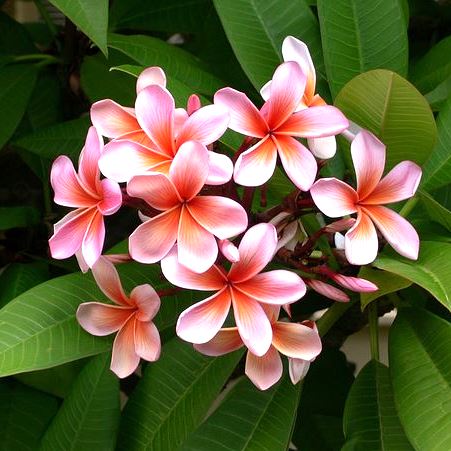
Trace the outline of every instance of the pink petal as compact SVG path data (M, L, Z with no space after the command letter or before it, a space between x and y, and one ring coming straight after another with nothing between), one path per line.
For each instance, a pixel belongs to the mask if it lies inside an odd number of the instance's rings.
M277 154L277 150L276 145L272 139L268 136L267 136L239 156L235 164L234 177L235 182L244 186L260 186L270 179L274 172L276 166Z
M239 261L240 257L238 248L230 241L226 239L222 240L218 240L218 246L220 251L225 258L229 261L233 263Z
M158 210L168 210L180 204L181 200L173 183L166 175L155 173L147 173L149 174L134 176L129 182L127 186L127 192L130 196L140 198L146 201L149 205Z
M109 99L105 99L94 103L91 108L91 120L93 124L102 135L109 138L116 138L124 134L142 129L141 128L135 116L130 108L126 108Z
M206 343L213 339L225 321L230 308L230 296L228 288L225 288L210 297L193 305L181 313L178 319L176 329L177 335L184 340L189 342L198 344L202 343Z
M180 214L180 208L174 208L148 220L148 221L140 225L131 235L129 239L129 251L131 256L136 260L143 263L154 263L160 260L167 254L174 244L177 238L178 229Z
M186 110L182 108L176 108L174 111L174 136L177 140L178 135L183 128L187 120L188 120L189 116ZM177 145L175 146L177 147L181 144Z
M105 228L102 214L97 210L92 217L82 241L81 251L84 259L89 267L92 267L99 258L101 256L105 237Z
M393 211L385 207L379 206L368 206L363 209L370 217L384 237L395 250L401 255L410 259L415 260L418 258L419 246L419 238L417 232L408 221Z
M103 147L103 140L94 127L90 127L88 131L84 147L80 154L79 163L79 179L85 187L95 195L97 194L98 186L100 179L100 173L98 163Z
M192 216L187 208L183 206L180 218L177 241L178 245L178 259L180 263L195 272L201 273L206 271L215 263L218 253L218 249L216 241L213 235L198 223L196 219Z
M247 214L243 207L235 201L226 197L216 196L198 196L187 203L187 208L195 220L206 230L220 239L225 239L239 234L246 229L248 222Z
M111 215L117 212L120 208L122 204L122 194L121 189L117 182L107 179L103 179L100 183L100 187L102 194L102 199L97 206L99 210L104 216Z
M262 138L266 135L269 130L267 123L258 110L244 93L235 90L231 88L223 88L216 93L214 97L214 103L227 109L230 115L229 128L242 134L255 137Z
M135 107L136 116L141 127L151 138L153 142L157 145L159 150L169 156L174 155L174 114L175 104L172 95L164 88L157 85L152 85L141 90L137 96Z
M361 130L355 137L351 144L351 154L356 173L357 183L357 191L360 201L371 194L378 184L382 176L385 164L385 145L371 133L365 130Z
M325 226L324 230L328 233L332 233L341 232L347 230L352 227L355 223L355 219L353 218L344 218L346 219L341 219L333 222Z
M394 167L379 183L369 196L365 198L364 203L370 205L376 205L397 202L412 197L415 193L421 180L422 172L421 168L416 164L410 161L403 161Z
M378 290L377 285L365 279L356 277L341 275L343 274L335 274L330 278L343 287L355 292L373 292Z
M130 299L133 304L137 306L139 310L136 315L138 320L141 321L147 322L153 319L158 312L160 308L160 299L154 288L148 284L147 284L137 286L131 291L130 295Z
M328 136L330 137L314 138L308 138L308 146L310 150L314 156L320 159L329 159L333 157L336 153L337 143L336 145L336 140L335 136Z
M218 105L208 105L199 109L189 116L177 137L177 146L188 141L197 141L205 145L209 145L217 140L223 135L227 128L229 121L229 115L227 109Z
M368 215L364 211L359 211L356 223L345 235L345 254L348 261L354 265L364 265L373 262L377 256L378 246L378 240L376 231L374 226Z
M137 355L147 361L151 361L152 362L158 360L161 350L161 344L159 332L153 322L147 322L136 319L135 323L134 338L135 351Z
M201 143L193 141L189 141L181 145L176 155L173 160L169 173L169 177L174 184L181 198L185 200L188 200L197 195L204 185L209 172L209 156L206 147Z
M136 318L133 315L120 330L116 336L113 344L112 357L110 368L119 378L125 378L134 372L139 364L140 358L135 349L134 334Z
M254 385L261 390L265 390L269 388L279 381L283 373L283 365L279 354L275 348L271 346L265 355L258 357L249 351L247 354L245 372Z
M272 338L272 330L270 322L262 307L258 302L239 291L231 288L232 302L235 320L241 338L246 347L254 354L258 356L264 355L268 350L271 344Z
M314 183L310 190L310 193L314 202L321 212L330 217L340 217L354 213L357 211L356 205L358 201L358 197L356 191L351 187L342 181L335 178L323 178Z
M287 120L294 112L303 96L306 83L306 76L303 72L298 64L293 62L284 62L276 70L273 77L270 90L270 96L265 107L267 114L266 118L268 125L271 130L275 130Z
M81 249L80 249L76 251L75 256L77 260L79 266L82 273L87 273L89 270L90 269L83 257L82 252L81 254Z
M240 258L239 262L233 263L228 275L229 280L235 283L240 283L250 279L260 272L272 259L277 246L277 233L275 228L272 224L266 223L260 223L250 228L244 235L239 246L239 250Z
M89 333L96 336L105 336L115 332L121 328L134 312L134 309L130 307L118 306L114 306L97 302L87 302L79 305L76 314L77 319L82 328Z
M191 115L202 107L200 98L196 94L192 94L188 99L187 104L187 109L188 115Z
M319 106L306 108L292 115L277 129L277 133L292 136L310 138L314 138L325 137L338 134L349 127L349 122L343 114L335 107L327 105L328 106Z
M155 66L153 67L149 67L143 70L139 76L137 80L136 87L136 92L137 94L145 88L152 85L158 85L164 88L166 87L166 77L164 71L159 67Z
M304 296L306 292L306 287L304 282L296 273L285 270L275 270L258 274L252 278L243 282L234 284L235 288L243 292L248 296L258 301L270 304L281 305L294 302Z
M227 279L220 269L215 265L203 273L194 272L179 263L176 246L161 262L161 267L163 274L168 281L174 285L184 288L189 289L203 290L207 291L220 290L225 286Z
M288 358L289 366L289 373L291 381L295 385L303 379L306 375L308 371L310 366L310 362L305 360L300 359Z
M220 356L234 351L242 347L243 343L236 327L232 327L230 328L224 328L220 330L211 340L206 343L200 344L195 344L194 347L197 351L209 356Z
M350 299L346 293L339 289L335 287L320 280L310 279L306 280L306 284L315 291L320 294L330 299L334 300L338 302L348 302Z
M233 164L229 157L225 155L210 151L208 152L209 160L209 172L205 183L209 185L221 185L227 183L231 178L233 174Z
M294 138L276 134L274 138L276 142L282 164L290 180L300 189L304 191L308 191L315 180L317 171L317 164L315 159L308 149Z
M297 358L305 360L313 360L321 351L322 347L321 340L317 331L305 325L296 323L276 322L273 326L273 346L280 352L288 357Z
M81 184L70 159L65 156L59 156L54 162L52 166L50 177L52 187L55 193L54 200L57 204L70 207L90 207L96 204L98 199L85 189Z

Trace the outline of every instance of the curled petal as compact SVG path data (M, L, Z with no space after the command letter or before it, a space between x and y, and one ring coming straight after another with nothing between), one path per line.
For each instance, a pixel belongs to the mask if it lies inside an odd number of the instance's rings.
M328 233L334 233L341 232L350 228L355 224L355 219L353 218L346 218L336 221L332 222L334 223L329 224L325 227L325 231Z
M145 88L152 85L158 85L164 88L166 87L166 77L164 71L159 67L155 66L153 67L149 67L143 70L139 76L137 80L136 87L136 92L137 94Z
M335 282L343 287L355 292L373 292L378 290L377 285L365 279L356 277L341 275L343 274L335 274L330 276Z
M364 211L359 211L356 223L345 235L345 254L348 261L354 265L365 265L374 261L377 255L378 247L378 240L376 231L374 226L368 215Z
M86 189L94 195L97 194L100 177L98 162L103 148L103 141L95 127L90 127L88 131L84 147L80 154L79 163L79 179Z
M200 98L196 94L192 94L188 99L187 104L187 109L188 115L192 114L201 108L201 102Z
M209 160L209 170L207 178L205 183L211 185L221 185L227 183L231 178L233 174L233 164L229 157L225 155L210 151L208 152Z
M220 251L224 256L227 260L233 263L239 261L240 257L238 248L230 241L226 239L222 240L218 240L218 246Z
M320 159L330 159L335 155L337 146L335 136L328 136L330 137L314 138L308 138L308 146L310 150L314 156Z
M315 291L320 294L328 298L338 302L348 302L350 299L346 293L339 289L335 287L320 280L310 279L306 280L306 284Z
M135 324L134 337L135 351L137 355L147 361L157 361L160 355L161 345L160 336L158 330L153 322L140 321L136 318Z
M261 390L265 390L277 383L282 376L283 372L283 365L279 354L275 348L271 346L265 355L259 357L249 352L248 352L246 360L245 372L254 385Z
M243 343L236 327L229 328L223 328L216 334L214 338L206 343L200 344L195 344L194 347L197 351L209 356L220 356L234 351L238 349L243 346Z
M295 385L303 379L306 375L308 371L310 366L310 362L305 360L299 359L289 358L289 373L291 381Z
M88 266L92 267L101 255L105 237L105 227L102 214L97 210L93 215L87 229L82 241L81 251L84 259Z
M98 206L99 211L105 216L114 214L118 211L122 204L122 194L121 189L117 182L107 179L103 179L100 183L102 194L102 199Z
M354 213L357 211L356 205L358 201L358 197L356 191L351 187L342 181L335 178L323 178L314 183L310 190L312 198L317 207L326 215L330 217L339 217Z
M153 287L148 284L144 284L135 287L130 294L130 299L133 304L137 306L139 310L136 315L138 320L141 321L147 322L153 319L158 312L160 308L160 299Z
M342 234L338 232L337 231L334 235L334 244L336 248L336 249L343 250L345 249L345 236Z
M140 358L135 349L135 342L134 338L135 334L135 324L136 320L134 314L125 324L120 330L116 336L113 344L112 357L110 368L119 378L125 378L134 372L139 364Z

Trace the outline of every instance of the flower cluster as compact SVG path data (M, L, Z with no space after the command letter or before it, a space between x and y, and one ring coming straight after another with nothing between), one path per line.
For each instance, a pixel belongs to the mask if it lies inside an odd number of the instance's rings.
M111 368L119 377L126 377L136 369L141 358L152 362L158 359L161 347L159 334L153 320L160 307L160 295L149 285L136 286L128 296L124 293L113 261L132 259L145 264L160 263L163 276L175 286L184 289L214 292L210 296L193 304L180 314L176 328L177 335L205 355L218 356L245 346L248 350L246 361L246 374L260 390L270 387L280 379L283 369L280 353L288 357L290 377L295 384L304 376L311 361L321 352L321 339L313 321L292 322L290 305L301 299L309 288L335 301L346 302L350 298L343 289L360 292L377 290L375 284L355 276L357 269L351 265L366 265L376 258L380 242L386 241L399 253L409 258L418 258L419 236L406 220L383 205L408 198L415 193L421 176L421 169L412 162L401 162L384 177L385 145L368 131L362 130L355 136L348 131L349 122L337 108L329 105L317 94L315 69L306 45L292 37L286 37L282 49L284 61L275 71L272 79L262 89L262 106L258 109L244 93L225 87L214 94L214 104L202 106L199 97L191 95L185 108L176 107L174 99L166 87L166 75L160 67L149 67L137 79L135 108L124 107L109 99L96 102L91 109L92 124L79 160L78 174L69 158L61 156L52 164L51 179L56 204L75 208L57 223L49 243L52 256L59 259L76 255L82 271L91 270L102 292L117 305L89 302L81 304L77 312L79 324L92 335L118 334L114 340ZM102 256L105 235L104 216L113 214L122 206L136 207L142 222L129 236L129 256L116 257ZM357 189L336 178L318 178L318 168L334 155L337 148L335 136L346 131L348 137L352 134L351 153L355 169ZM277 166L281 167L293 184L294 191L278 205L258 215L251 211L253 190L269 182ZM315 256L317 240L345 231L344 250L333 249L343 269L328 264L328 255ZM243 143L231 160L217 143L228 128L243 135ZM324 216L318 217L322 227L309 235L303 227L303 215L315 210L330 218L343 218L326 225ZM285 268L261 272L272 260ZM378 239L377 228L384 239Z

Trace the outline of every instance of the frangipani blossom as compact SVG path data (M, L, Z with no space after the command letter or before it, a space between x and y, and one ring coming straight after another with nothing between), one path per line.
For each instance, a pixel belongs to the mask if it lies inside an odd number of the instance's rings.
M357 220L345 236L345 252L347 260L352 264L361 265L371 263L376 258L378 249L378 240L375 225L395 250L402 255L413 260L417 259L419 248L419 238L417 232L402 216L381 205L397 202L413 196L419 184L421 177L421 168L416 164L410 161L404 161L395 166L386 176L382 178L385 162L385 146L372 133L362 130L351 143L351 153L356 173L357 183L357 190L335 178L320 179L311 187L311 194L315 203L322 212L330 217L337 217L357 213Z
M111 305L98 302L92 302L82 303L78 308L76 315L78 321L83 328L92 335L103 336L118 332L113 343L112 357L110 369L122 379L133 373L137 367L141 358L148 361L157 361L160 355L161 345L159 333L152 320L158 312L160 305L159 297L153 288L148 284L136 286L127 297L124 292L117 272L113 264L102 256L92 269L94 277L99 287L106 296L117 305Z
M222 240L239 234L247 228L247 215L242 206L229 198L217 196L197 196L207 180L209 170L208 151L200 142L188 141L182 145L179 151L175 156L168 174L152 173L133 177L128 184L127 191L129 195L143 199L153 208L162 212L143 223L132 233L129 240L130 254L135 260L145 263L155 263L167 255L177 241L178 261L195 272L203 272L212 266L218 256L218 247L215 236Z
M71 160L66 156L61 156L56 159L52 166L50 178L55 195L54 202L60 205L76 208L54 225L54 233L49 242L50 250L53 258L64 259L76 254L82 267L92 267L101 254L105 236L105 230L103 217L114 213L120 208L122 201L122 195L119 185L114 181L107 179L100 180L100 174L98 163L104 143L95 128L91 127L88 132L83 150L81 152L79 160L79 171L77 175Z
M277 321L280 307L267 309L272 330L272 342L267 352L261 356L257 356L249 350L246 358L245 373L254 384L261 390L266 390L279 381L283 373L282 360L279 353L288 357L290 369L289 373L293 384L298 383L307 372L309 363L317 357L321 351L322 345L316 326L310 321L303 323L290 323ZM244 345L237 327L221 329L213 339L206 343L194 345L195 349L206 355L213 356L220 356L238 349Z
M268 351L272 341L272 328L263 306L267 304L281 305L297 301L305 294L306 288L301 278L295 273L285 270L277 270L260 273L273 257L277 244L276 228L271 224L262 223L250 228L243 237L239 246L240 261L232 264L227 274L222 268L215 265L202 274L194 273L179 263L176 252L172 251L161 263L163 274L173 284L183 288L217 292L212 296L190 307L180 314L177 324L177 334L186 341L197 344L209 342L217 333L225 321L232 305L235 321L242 340L255 355L262 356Z
M289 178L300 190L308 191L315 179L317 168L316 160L307 148L293 137L308 138L335 135L348 127L348 121L338 109L332 106L320 106L295 112L304 94L306 83L306 77L299 65L293 62L287 62L280 65L275 72L271 86L271 95L260 111L256 108L245 94L230 88L221 89L215 94L214 103L228 108L230 115L230 128L248 136L258 138L258 142L238 157L234 172L234 181L245 186L259 186L266 182L274 172L278 155Z

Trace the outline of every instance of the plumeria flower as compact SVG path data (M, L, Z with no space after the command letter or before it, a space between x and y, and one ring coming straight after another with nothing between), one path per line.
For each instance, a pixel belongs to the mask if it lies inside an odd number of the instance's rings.
M357 220L345 236L345 252L347 260L352 264L361 265L371 263L376 258L378 249L378 240L375 225L395 250L402 255L413 260L417 259L419 248L419 238L417 232L406 220L396 213L381 205L400 201L412 197L416 191L421 178L421 168L411 161L404 161L395 166L386 176L382 178L385 162L385 145L368 131L360 131L351 144L351 154L355 169L357 181L357 190L335 178L327 178L318 180L312 187L310 192L315 203L322 212L330 217L337 217L357 213Z
M208 151L200 142L188 141L181 146L180 150L175 156L168 175L157 173L151 173L133 177L128 184L127 191L129 195L143 199L153 208L162 212L143 223L132 233L129 240L131 256L136 260L145 263L153 263L163 259L177 241L178 257L180 263L197 272L203 272L212 266L218 256L218 246L215 238L224 239L237 235L247 228L247 214L241 205L228 198L217 196L198 196L206 181L209 173Z
M227 274L222 268L215 265L203 274L197 274L180 264L175 251L171 252L161 263L163 274L173 284L183 288L217 292L208 298L190 307L180 314L177 324L177 334L186 341L197 344L209 342L217 333L225 321L232 305L234 316L238 331L244 344L257 356L263 356L268 350L272 341L272 331L271 324L262 305L269 304L280 305L297 301L305 294L306 288L301 278L295 273L285 270L277 270L259 273L272 260L277 244L276 228L271 224L262 223L250 228L244 235L239 246L240 261L232 264Z
M282 46L282 53L284 62L292 61L298 63L307 78L304 94L296 109L296 112L306 108L326 105L326 103L319 94L315 94L316 88L316 71L309 51L307 45L303 42L292 36L287 36L284 40ZM336 152L336 141L335 136L327 136L319 138L308 138L308 144L311 151L317 158L326 159L333 157ZM271 80L264 85L260 92L265 101L269 99L271 91Z
M245 372L251 381L261 390L266 390L279 381L283 373L282 360L279 353L288 357L290 370L290 377L294 385L307 373L309 363L321 353L322 345L318 332L314 323L304 324L277 321L280 307L266 309L268 314L272 330L272 342L267 352L261 356L257 356L249 350L246 357ZM196 350L206 355L213 356L220 356L234 351L241 348L244 344L237 327L221 329L213 339L206 343L193 345Z
M258 186L264 184L274 172L278 155L289 178L298 188L305 191L309 190L315 179L317 168L316 160L307 148L293 137L311 138L333 135L339 133L348 127L348 121L338 109L332 106L320 106L295 112L304 94L306 83L306 76L296 62L287 62L280 65L275 72L271 85L271 95L260 111L256 108L245 94L230 88L221 89L215 94L214 103L228 108L230 115L230 128L238 132L258 139L257 143L238 157L234 172L234 181L245 186Z
M190 141L195 141L204 146L209 145L219 139L227 129L229 118L227 110L216 105L208 105L197 109L197 101L193 98L189 106L191 116L182 108L175 108L174 98L162 85L154 84L141 89L137 96L133 117L139 127L139 137L136 133L118 136L105 146L105 150L99 163L102 173L108 177L119 182L127 182L135 175L143 174L149 171L155 171L168 174L173 159L183 145ZM233 170L233 165L228 156L209 151L207 157L210 169L205 183L213 185L223 184L230 180Z
M93 267L92 272L99 287L106 296L117 305L112 305L96 302L83 303L79 306L76 314L78 322L90 334L98 336L105 336L117 332L113 345L111 364L110 368L118 377L123 378L133 373L137 367L141 358L148 361L155 361L159 358L161 347L159 332L152 321L161 306L159 297L153 288L148 284L136 286L128 297L124 292L117 272L113 264L102 256Z
M56 159L52 166L50 179L55 194L54 201L60 205L76 208L54 225L54 233L49 242L50 250L53 258L64 259L76 254L82 267L92 267L101 254L105 237L104 216L113 214L120 208L122 201L122 195L119 185L115 182L108 179L100 180L100 175L98 163L104 143L95 128L91 127L88 132L84 148L81 152L79 160L79 170L77 174L71 161L67 156L61 156Z

